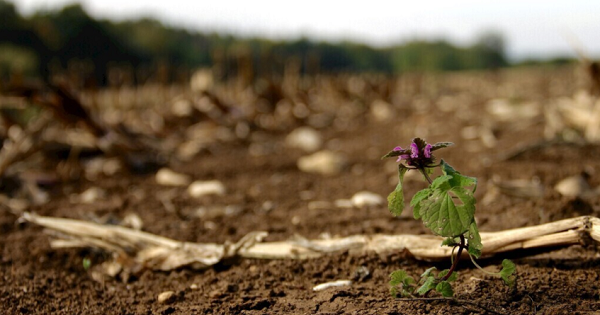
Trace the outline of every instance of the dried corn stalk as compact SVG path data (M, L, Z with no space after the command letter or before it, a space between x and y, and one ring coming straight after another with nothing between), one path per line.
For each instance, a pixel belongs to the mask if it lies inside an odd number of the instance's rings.
M112 253L115 260L107 264L104 272L113 276L136 269L147 268L158 270L169 270L182 267L205 268L231 257L270 259L302 259L315 258L327 253L346 251L358 254L370 251L380 253L406 250L419 259L436 260L450 257L451 247L440 247L442 238L430 235L356 235L347 237L316 240L309 240L297 237L288 241L272 242L261 242L267 236L266 232L251 232L235 244L196 243L182 242L140 231L118 226L109 226L77 220L39 216L31 213L23 213L23 219L58 233L59 238L51 242L52 248L87 247L98 248ZM483 245L483 255L488 257L512 250L569 246L583 243L591 239L600 242L600 219L594 217L582 216L541 225L496 232L481 233Z

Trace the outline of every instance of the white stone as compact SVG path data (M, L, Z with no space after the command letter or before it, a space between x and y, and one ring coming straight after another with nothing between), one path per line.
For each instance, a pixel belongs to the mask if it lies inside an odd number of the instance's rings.
M105 197L106 194L104 190L100 188L96 187L91 187L79 195L79 202L86 204L90 204L95 202L100 199Z
M301 127L296 129L289 133L285 140L286 146L300 149L307 152L313 152L321 148L323 141L321 136L319 132L309 127Z
M217 180L211 180L209 181L196 181L189 185L188 189L188 193L191 197L196 198L200 198L207 195L225 195L226 189L223 183Z
M370 112L373 117L376 121L383 122L388 121L393 118L394 114L392 110L392 105L382 100L375 100L371 105Z
M338 281L334 281L320 284L313 287L313 291L321 291L329 288L336 287L350 286L353 282L349 280L336 280Z
M356 207L362 207L377 206L383 204L384 200L385 199L381 196L377 194L370 192L366 191L362 191L357 193L350 199L352 200L352 204Z
M166 168L161 168L156 174L155 179L158 184L166 186L185 186L189 184L191 180L190 176L183 174L177 173L170 169Z
M171 109L172 114L173 114L178 117L186 117L192 115L193 111L193 109L192 105L190 101L186 99L178 99L172 104Z
M554 189L564 196L571 197L578 197L591 192L591 188L583 176L579 175L569 177L565 178L555 185Z
M299 169L304 172L311 173L316 173L326 175L331 175L338 174L343 168L345 164L345 158L338 153L326 150L322 150L311 155L302 157L298 159L297 164Z
M157 298L158 303L163 304L167 304L173 302L173 301L175 297L175 292L173 291L166 291L161 293L160 293Z

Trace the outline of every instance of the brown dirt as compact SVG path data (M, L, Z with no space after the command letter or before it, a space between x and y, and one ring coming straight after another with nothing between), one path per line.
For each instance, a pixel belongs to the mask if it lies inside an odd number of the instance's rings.
M268 241L287 239L295 234L314 239L325 233L342 236L374 233L421 234L429 232L409 216L397 218L391 216L384 205L365 209L309 208L306 191L312 192L311 200L336 201L364 189L385 196L395 185L393 163L381 161L379 157L398 144L405 144L426 126L428 142L453 141L456 145L437 154L465 174L479 178L477 197L481 201L489 189L488 183L494 175L504 180L538 178L545 189L544 198L522 198L503 195L486 206L479 205L476 215L482 232L533 225L584 214L600 215L600 198L575 199L560 196L552 188L560 179L587 171L592 188L600 185L600 147L593 145L555 145L531 151L507 162L498 158L518 146L542 139L542 125L538 122L520 129L508 123L497 126L498 144L492 149L484 149L477 140L462 140L460 130L486 117L482 103L498 95L476 96L467 119L443 112L420 113L400 106L396 113L404 115L386 123L376 122L366 114L346 129L326 128L322 130L326 145L344 153L348 159L348 168L338 175L328 176L303 173L295 165L303 152L283 148L284 134L269 133L260 141L274 151L269 155L253 156L243 142L216 144L192 161L172 166L175 170L192 175L196 179L219 179L228 188L228 195L197 201L184 197L185 188L176 188L175 212L168 212L155 195L166 188L156 185L153 175L132 175L125 173L92 182L83 180L53 189L52 201L30 210L43 215L92 220L117 221L130 212L142 217L145 231L184 241L215 242L236 241L250 231L269 231ZM596 248L580 246L549 252L517 253L512 257L517 264L518 286L512 292L497 279L488 276L465 261L460 265L455 290L458 299L471 301L480 306L458 302L399 301L390 296L387 281L391 271L401 268L416 276L432 265L412 258L407 253L355 256L345 253L304 261L282 260L271 261L247 259L222 263L205 270L184 269L169 272L145 271L126 282L116 279L100 283L93 280L81 262L86 256L95 264L106 260L105 254L91 250L52 250L49 245L49 236L36 226L21 223L16 215L2 209L0 213L0 307L2 314L493 314L590 314L600 312L600 258ZM237 205L242 210L233 216L215 216L208 223L193 215L193 209L201 205L210 206ZM69 196L92 186L100 186L108 192L107 200L89 205L70 203ZM313 285L338 279L351 279L355 282L349 287L312 292ZM165 291L175 291L175 300L165 305L157 303L157 295ZM407 193L409 197L424 185L418 181L407 180ZM497 270L499 259L481 260L486 269ZM363 266L370 272L366 277L357 271ZM449 261L432 264L447 269ZM453 94L450 89L439 93Z

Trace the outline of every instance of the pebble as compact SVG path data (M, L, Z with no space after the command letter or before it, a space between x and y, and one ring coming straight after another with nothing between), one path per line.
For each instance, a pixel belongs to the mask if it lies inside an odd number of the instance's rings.
M569 197L579 197L583 195L591 192L591 188L583 176L579 175L568 177L562 180L554 186L554 189L564 196Z
M175 292L173 291L167 291L160 293L157 298L158 303L163 304L168 304L172 303L175 299Z
M213 180L209 181L196 181L189 185L188 189L188 193L191 197L195 198L199 198L208 195L224 195L226 191L225 187L223 183L217 180Z
M190 101L185 99L178 99L172 104L171 109L172 114L173 114L178 117L187 117L193 114L193 108Z
M177 173L170 169L166 168L161 168L156 174L155 179L158 184L166 186L185 186L189 184L191 180L190 176L183 174Z
M312 128L308 127L301 127L296 129L289 133L285 140L286 146L300 149L307 152L313 152L319 149L322 145L323 141L321 136L319 132Z
M394 114L393 110L392 109L392 105L382 100L375 100L371 105L370 112L374 119L379 122L383 122L388 121L393 118Z
M79 202L86 204L90 204L95 202L100 199L105 197L106 196L106 192L102 189L97 187L91 187L79 195Z
M385 199L381 196L377 194L367 191L362 191L353 195L351 199L353 205L360 208L364 207L377 206L383 204L384 200Z
M311 155L302 157L298 159L297 164L299 169L304 172L310 173L314 173L326 175L333 175L337 174L341 172L345 164L345 159L341 154L331 151L327 150L323 150L315 153Z
M191 284L189 288L192 290L198 290L199 288L199 286L198 285L194 283L195 284Z
M321 291L329 288L336 287L350 286L353 282L349 280L338 280L336 281L335 281L324 283L319 284L313 287L313 291Z

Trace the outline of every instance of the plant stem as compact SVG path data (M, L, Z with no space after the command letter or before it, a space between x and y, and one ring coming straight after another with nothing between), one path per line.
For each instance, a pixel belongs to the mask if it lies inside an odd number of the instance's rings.
M460 257L465 246L465 239L463 235L460 235L460 243L456 259L454 259L453 263L449 271L442 279L442 281L447 281L453 273L457 267Z
M419 168L420 171L424 176L429 183L431 185L433 181L432 180L429 175L428 175L426 170L423 168Z

